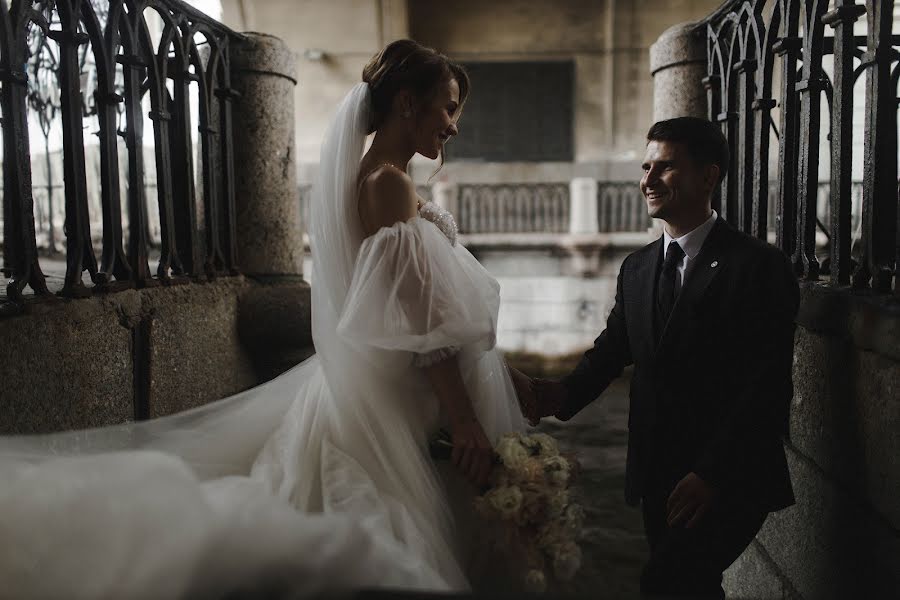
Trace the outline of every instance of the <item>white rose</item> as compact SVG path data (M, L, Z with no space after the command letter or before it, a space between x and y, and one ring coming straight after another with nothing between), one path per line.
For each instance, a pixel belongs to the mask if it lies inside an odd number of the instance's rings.
M496 450L506 468L514 470L520 468L529 457L528 451L522 445L519 440L512 436L504 436L497 445Z
M487 494L487 500L500 516L503 520L510 520L517 516L522 505L523 495L520 489L515 486L508 486L494 489Z
M567 542L555 549L553 560L553 571L557 578L562 581L568 581L572 579L581 566L582 555L579 546L572 542Z
M544 467L547 479L551 484L559 487L563 487L569 482L570 470L568 461L564 457L556 455L548 457L544 459Z
M531 593L542 593L546 591L546 579L543 572L537 569L531 569L526 573L525 582L526 590Z
M540 456L545 457L557 456L559 453L558 444L556 439L549 435L544 433L535 433L530 436L531 440L536 444L539 449Z

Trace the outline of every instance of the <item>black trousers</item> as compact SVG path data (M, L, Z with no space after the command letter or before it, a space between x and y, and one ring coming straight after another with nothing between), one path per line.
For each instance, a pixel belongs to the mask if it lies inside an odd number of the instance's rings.
M738 497L719 495L715 503L694 527L689 529L682 525L672 528L667 525L666 501L671 490L669 485L658 492L645 495L642 502L645 531L650 547L650 557L641 574L641 595L648 598L686 597L697 598L725 598L722 582L722 573L741 555L760 529L768 513Z

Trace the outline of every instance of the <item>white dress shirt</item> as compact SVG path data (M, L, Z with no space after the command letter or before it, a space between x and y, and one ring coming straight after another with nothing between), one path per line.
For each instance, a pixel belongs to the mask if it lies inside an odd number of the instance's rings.
M677 267L677 272L675 284L675 295L679 293L683 282L693 264L693 260L700 251L717 218L716 210L712 210L711 216L705 222L686 234L678 238L672 238L664 228L663 253L667 251L669 244L673 240L679 244L685 255L680 263Z

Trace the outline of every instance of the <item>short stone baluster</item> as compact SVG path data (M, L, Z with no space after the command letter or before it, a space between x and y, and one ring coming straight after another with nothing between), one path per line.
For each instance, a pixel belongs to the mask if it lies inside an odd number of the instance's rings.
M570 187L569 234L597 233L599 229L598 210L598 184L595 179L588 177L577 177L571 180Z
M432 185L432 197L434 202L442 208L449 211L455 215L457 211L457 185L453 183L440 181Z

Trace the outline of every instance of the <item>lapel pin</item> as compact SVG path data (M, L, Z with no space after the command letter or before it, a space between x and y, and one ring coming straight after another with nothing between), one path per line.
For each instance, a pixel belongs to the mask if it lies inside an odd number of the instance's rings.
M713 268L717 267L719 263L718 262L717 260L714 260L710 265L711 268Z

